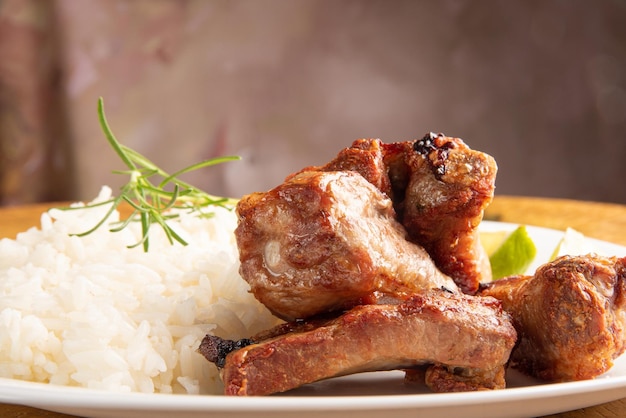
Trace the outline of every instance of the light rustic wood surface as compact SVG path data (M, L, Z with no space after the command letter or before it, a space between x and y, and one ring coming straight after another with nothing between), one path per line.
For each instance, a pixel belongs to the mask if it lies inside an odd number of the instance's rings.
M626 206L610 204L553 199L498 196L487 211L485 218L491 220L541 226L563 230L567 227L575 228L588 236L620 244L626 245ZM41 213L54 204L46 204L24 207L0 208L0 237L14 238L18 233L34 226L38 226ZM551 418L595 418L626 417L626 390L624 399L596 406L549 416ZM32 418L36 417L59 418L69 418L70 416L18 405L0 404L0 417Z

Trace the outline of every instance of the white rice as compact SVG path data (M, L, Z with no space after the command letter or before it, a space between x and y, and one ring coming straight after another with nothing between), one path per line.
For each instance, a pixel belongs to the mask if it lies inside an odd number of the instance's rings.
M34 228L19 234L15 240L0 239L0 377L117 391L176 393L221 393L221 384L216 368L196 352L202 338L209 332L225 338L237 339L249 336L278 322L249 292L248 284L239 276L238 253L233 233L237 220L234 212L218 207L213 208L214 216L207 219L185 214L170 224L190 245L170 245L159 227L150 231L150 250L146 254L141 247L129 249L141 236L139 225L133 224L121 232L111 233L107 225L82 238L69 234L83 232L93 227L107 212L107 206L70 211L51 210L41 216L41 228ZM112 191L105 186L95 201L108 200ZM120 218L116 211L110 219L113 223Z

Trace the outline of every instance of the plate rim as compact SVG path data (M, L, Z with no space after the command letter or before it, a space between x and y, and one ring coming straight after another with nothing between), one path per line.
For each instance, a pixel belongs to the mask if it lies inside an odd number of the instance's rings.
M121 392L75 387L64 386L6 378L0 378L0 402L26 405L43 408L51 406L63 406L99 408L134 409L144 407L149 403L151 407L164 411L215 411L244 412L299 411L304 409L311 411L369 409L411 409L432 408L448 406L470 406L489 402L492 406L515 401L538 400L564 396L587 395L626 387L626 375L599 378L573 382L551 383L489 391L470 392L381 395L319 396L280 396L236 397L221 395L203 395ZM2 393L13 394L28 390L30 400L18 396L5 399ZM77 395L68 402L67 395Z
M615 376L610 375L615 366L605 374L590 380L556 383L547 383L490 391L445 393L436 393L353 395L326 396L322 395L298 395L251 397L237 397L208 394L173 394L106 391L75 386L65 386L0 377L0 403L20 404L43 409L69 413L78 408L109 410L126 410L143 411L149 405L151 410L155 408L165 412L237 412L241 413L264 412L292 412L305 410L309 412L370 410L411 410L471 406L475 407L488 402L491 409L512 402L558 398L604 393L626 388L626 370ZM623 391L616 395L601 399L596 403L587 402L572 408L565 405L547 412L562 412L612 401L626 397ZM589 242L611 252L626 252L626 246L588 237ZM530 234L549 234L558 239L556 235L565 231L544 227L525 224ZM483 221L482 227L488 230L492 228L511 229L523 224L497 221ZM626 353L614 360L626 364ZM532 410L537 411L537 406Z

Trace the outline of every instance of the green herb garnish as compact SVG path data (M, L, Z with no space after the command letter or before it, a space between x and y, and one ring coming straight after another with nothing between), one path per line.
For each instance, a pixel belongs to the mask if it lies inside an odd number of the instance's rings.
M107 122L104 111L103 98L98 99L98 114L101 127L110 145L125 164L128 169L112 173L130 175L130 181L122 187L119 195L106 201L91 204L81 207L63 208L68 210L100 206L111 204L111 207L103 218L90 230L74 235L85 236L100 228L121 203L125 202L132 207L132 213L127 219L115 224L109 231L116 232L123 230L131 221L140 221L142 230L142 238L135 244L128 246L132 248L141 245L146 253L149 248L149 230L154 223L162 228L171 244L177 242L183 245L187 245L186 241L175 232L168 224L168 220L178 217L177 213L170 211L171 208L186 209L200 216L211 216L200 210L208 206L220 206L231 208L236 204L237 199L213 196L179 179L180 175L206 167L233 160L240 160L239 156L228 156L215 158L196 163L170 175L141 154L119 143L112 132ZM153 181L155 177L159 182Z

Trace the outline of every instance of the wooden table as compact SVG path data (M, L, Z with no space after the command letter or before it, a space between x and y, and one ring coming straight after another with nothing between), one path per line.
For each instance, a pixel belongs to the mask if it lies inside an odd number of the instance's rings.
M588 236L624 245L626 246L626 206L619 205L554 199L497 196L485 215L486 219L499 221L541 226L563 230L568 226L576 229ZM0 236L14 238L17 233L38 224L40 215L45 209L55 205L48 204L17 208L0 208ZM626 417L626 392L624 399L601 405L550 416L554 418L591 418ZM29 418L36 417L66 418L70 416L17 405L0 404L0 417L10 417Z

